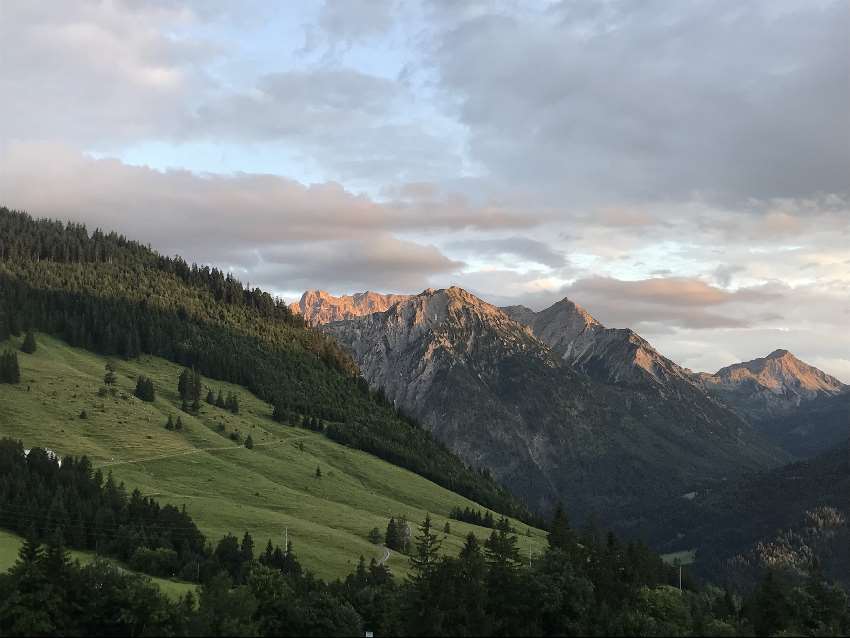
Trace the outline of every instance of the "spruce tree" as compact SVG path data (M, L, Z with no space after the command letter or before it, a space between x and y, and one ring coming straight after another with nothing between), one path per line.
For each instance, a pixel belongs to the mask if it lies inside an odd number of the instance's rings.
M398 551L400 548L400 538L395 518L391 517L388 523L385 535L384 544L389 548Z
M175 430L179 431L183 429L183 425L182 418L178 415L176 422L174 426Z
M170 431L175 429L175 427L173 419L171 415L169 415L165 428L166 429Z
M213 389L209 389L206 398L206 403L207 403L214 406L215 404L216 398L215 400L215 395L212 390Z
M420 524L413 553L409 558L413 574L412 581L418 582L427 580L435 570L439 559L439 553L441 545L438 535L434 532L430 514L426 514L424 521Z
M190 388L192 380L191 374L188 369L184 368L179 377L178 382L178 393L184 403L188 402L190 395Z
M192 374L192 379L190 395L193 405L198 405L199 407L202 391L202 379L200 374L197 370L193 369Z
M34 333L32 330L27 330L24 340L21 346L21 351L28 354L34 354L37 349L37 345Z
M219 408L224 409L226 406L224 396L221 390L219 390L216 401L215 405Z
M550 527L548 538L549 547L565 550L571 549L573 547L575 540L574 534L570 528L566 514L560 502L559 502L556 507Z
M316 478L320 478L322 477L322 473L320 468L318 465L316 469L315 476Z
M247 449L253 449L254 445L253 437L249 434L245 440L244 445Z

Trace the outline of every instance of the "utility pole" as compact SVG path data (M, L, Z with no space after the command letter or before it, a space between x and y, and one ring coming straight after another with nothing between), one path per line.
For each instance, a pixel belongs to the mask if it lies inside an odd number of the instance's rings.
M285 527L285 539L284 554L288 556L288 527Z

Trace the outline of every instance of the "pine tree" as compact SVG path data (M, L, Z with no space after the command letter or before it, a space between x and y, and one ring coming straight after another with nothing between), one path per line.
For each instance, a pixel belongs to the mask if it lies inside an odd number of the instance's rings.
M315 476L317 479L322 477L322 473L320 468L321 467L317 466L315 474Z
M16 384L20 382L20 370L17 353L11 350L8 350L0 356L0 383Z
M566 514L560 502L559 502L556 507L549 530L548 541L550 547L563 550L567 550L573 548L575 541L575 536L570 528Z
M249 434L246 438L244 444L244 446L248 449L253 449L254 445L253 437Z
M436 533L434 533L430 514L426 514L426 518L419 526L413 553L409 558L413 574L412 581L422 581L428 579L434 571L438 562L441 543Z
M215 405L219 408L224 409L226 406L225 400L223 394L221 390L219 390L216 401Z
M21 346L21 351L28 354L34 354L37 349L37 345L34 333L32 330L27 330L24 340Z
M195 369L192 370L192 380L190 393L190 397L194 405L198 405L199 407L202 391L202 379L200 373Z
M147 402L153 402L155 399L155 390L153 382L151 379L140 375L137 380L136 388L134 393L137 398Z
M252 537L249 532L246 531L241 542L240 551L243 562L251 562L254 558L254 542Z
M213 389L209 389L206 398L206 403L207 403L214 406L216 401L215 396L212 390Z
M173 419L171 415L169 415L165 428L166 429L170 431L175 429L175 427Z
M183 429L183 424L181 416L178 415L176 422L174 426L175 430L179 431Z
M187 403L190 397L190 388L192 381L191 373L188 369L184 368L179 377L178 382L178 393L184 403Z
M388 548L399 551L400 547L400 538L395 518L390 517L385 534L385 544Z

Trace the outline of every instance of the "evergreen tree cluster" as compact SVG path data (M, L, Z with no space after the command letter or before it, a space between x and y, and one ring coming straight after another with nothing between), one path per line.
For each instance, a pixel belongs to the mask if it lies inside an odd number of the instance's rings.
M302 427L315 432L324 432L325 428L321 421L315 417L304 417L302 423Z
M130 562L137 549L166 550L173 553L177 572L206 556L205 540L186 512L169 505L161 506L135 489L129 495L123 485L115 482L111 474L105 477L100 471L93 471L89 459L68 457L60 461L53 455L37 447L26 453L21 444L10 439L0 439L0 526L22 535L31 534L37 540L44 541L59 531L70 548L95 551Z
M410 550L411 534L409 523L404 516L397 517L392 517L388 522L384 538L384 543L387 548L402 553L406 553Z
M189 411L189 406L191 406L191 411L197 413L200 408L200 399L202 392L202 379L200 374L197 370L185 368L181 373L178 379L178 393L182 401L183 411Z
M238 414L240 409L238 396L235 393L229 392L226 398L220 389L217 395L209 388L206 398L207 403L218 408L227 410L234 414Z
M178 414L176 422L170 414L165 425L165 429L171 431L182 431L184 427L182 419Z
M0 354L0 383L13 384L19 383L21 377L19 364L16 351L11 350L7 350Z
M164 258L146 247L115 234L89 233L80 225L33 219L26 214L0 209L0 333L18 330L23 325L61 338L73 345L108 356L135 357L142 353L159 356L187 367L190 375L181 394L187 412L200 409L201 387L195 375L221 379L244 387L272 405L276 420L297 424L304 415L322 421L328 438L367 452L415 472L444 487L490 508L534 524L530 513L490 478L468 467L429 434L370 389L350 358L331 338L316 330L305 328L302 318L292 315L285 303L259 290L249 290L231 276L214 269L188 265L180 258Z
M155 387L153 382L150 378L143 376L139 376L137 380L136 389L135 387L134 395L141 400L147 402L153 402L155 399Z
M495 520L493 514L488 511L477 510L466 507L462 510L458 507L454 507L450 512L449 517L453 519L484 527L491 528L495 527Z

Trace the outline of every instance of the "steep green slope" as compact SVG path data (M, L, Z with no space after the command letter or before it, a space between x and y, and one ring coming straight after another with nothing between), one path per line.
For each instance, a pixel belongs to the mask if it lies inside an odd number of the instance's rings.
M95 231L90 236L82 226L45 220L0 208L0 340L29 327L63 338L71 344L106 355L134 359L142 352L195 368L203 374L242 385L274 407L274 412L282 422L303 414L323 421L328 433L335 440L369 452L494 509L528 518L527 510L487 476L467 466L377 394L370 392L350 358L329 338L304 326L281 301L258 289L249 290L231 276L210 267L190 266L180 258L166 258L122 236Z
M176 382L182 368L159 358L144 356L132 361L113 360L117 371L117 396L99 397L107 359L39 333L36 354L19 354L23 382L14 386L0 384L0 435L21 439L27 447L43 446L64 455L89 455L95 467L113 471L116 477L165 503L185 505L206 536L214 541L227 532L251 531L259 547L270 537L280 544L286 528L302 563L326 578L350 573L360 555L382 559L385 551L367 541L368 532L376 526L383 531L390 516L404 515L411 521L419 521L430 511L441 530L452 507L481 507L417 475L360 451L340 445L319 434L270 420L271 406L239 386L208 379L203 380L211 389L239 395L240 409L238 416L204 403L197 417L181 412ZM490 530L452 520L444 551L455 554L469 530L483 539ZM152 378L158 391L155 403L146 403L131 396L139 374ZM522 537L523 553L540 551L545 543L544 533L533 529L530 536ZM227 438L232 431L251 436L256 445L251 451ZM186 427L181 433L163 429L168 417L180 415ZM398 573L406 571L407 559L394 553L387 564ZM17 347L22 339L14 337L0 348ZM321 468L322 478L315 477L317 467ZM88 419L78 418L85 409ZM528 527L514 523L523 532Z

